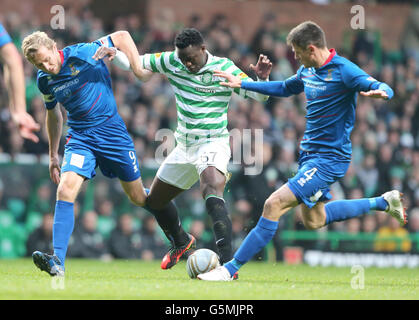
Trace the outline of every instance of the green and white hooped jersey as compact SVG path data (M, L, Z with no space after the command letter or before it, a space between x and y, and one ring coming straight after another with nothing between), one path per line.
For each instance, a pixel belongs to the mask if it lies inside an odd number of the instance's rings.
M170 84L174 91L176 100L178 123L175 135L177 142L187 146L213 141L216 139L225 139L228 144L229 140L229 133L227 129L228 120L227 119L228 106L233 91L241 96L245 98L251 97L260 101L266 101L268 96L238 88L232 89L218 84L225 79L213 76L213 71L220 70L239 76L242 80L249 81L253 81L229 59L212 56L207 50L208 58L206 65L197 73L192 73L182 64L175 51L151 54L146 54L141 56L144 68L153 72L166 75Z

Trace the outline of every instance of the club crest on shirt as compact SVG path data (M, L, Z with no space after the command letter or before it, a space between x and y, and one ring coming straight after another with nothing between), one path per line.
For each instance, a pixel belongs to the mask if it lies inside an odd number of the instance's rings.
M327 81L331 81L332 79L332 73L334 69L328 69L328 74L326 78L324 79Z
M71 70L71 76L75 76L80 72L79 70L75 68L74 64L73 63L69 65L69 66Z
M201 75L201 82L203 82L205 84L210 84L212 81L212 73L210 72L206 72Z

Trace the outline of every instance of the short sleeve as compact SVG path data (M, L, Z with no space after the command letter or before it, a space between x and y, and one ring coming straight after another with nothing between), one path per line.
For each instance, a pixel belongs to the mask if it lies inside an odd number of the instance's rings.
M99 62L101 62L101 60L96 61L98 60L93 59L93 55L96 53L97 49L101 46L101 42L99 40L95 40L95 41L88 43L80 43L66 47L63 51L64 51L66 59L72 57L76 57L76 58L84 61L87 62L92 65L96 65Z
M110 35L107 35L95 41L94 42L94 43L98 43L100 47L101 46L110 47L114 47L114 45L112 39Z
M164 73L162 63L162 58L163 54L160 52L161 53L145 54L142 56L143 68L156 73Z

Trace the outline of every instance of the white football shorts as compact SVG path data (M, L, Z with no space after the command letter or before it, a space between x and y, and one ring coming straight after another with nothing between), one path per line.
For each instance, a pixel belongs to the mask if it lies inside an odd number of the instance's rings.
M211 166L215 167L225 175L228 181L230 174L227 169L228 164L231 157L231 153L228 141L224 140L216 140L209 142L193 146L187 147L181 144L178 144L163 162L158 170L156 175L161 181L185 190L189 189L198 181L201 174L205 169Z

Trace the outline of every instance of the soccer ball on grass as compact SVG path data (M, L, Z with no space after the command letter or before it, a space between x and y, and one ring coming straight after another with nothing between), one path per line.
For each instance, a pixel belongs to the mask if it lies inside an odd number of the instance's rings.
M199 249L190 254L187 260L186 266L187 272L190 278L194 279L200 274L208 272L217 267L220 266L219 256L213 251L208 249Z

